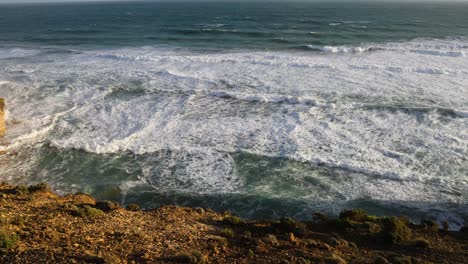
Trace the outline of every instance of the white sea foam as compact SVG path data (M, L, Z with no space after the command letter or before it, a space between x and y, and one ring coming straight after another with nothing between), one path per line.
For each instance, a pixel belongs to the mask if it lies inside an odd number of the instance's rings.
M311 49L334 53L359 53L373 50L375 48L371 47L358 47L338 46L329 46L311 45L306 46Z
M15 149L38 142L47 143L59 149L79 149L98 154L131 153L146 157L139 176L142 182L168 190L214 193L244 192L246 179L232 153L242 152L271 159L282 157L301 164L303 173L293 167L288 169L289 180L298 183L293 192L288 189L278 193L273 184L278 178L257 183L252 192L281 197L293 196L298 199L340 202L368 197L378 201L430 203L434 201L458 204L466 202L468 183L466 176L468 140L467 134L468 62L464 56L468 43L464 40L416 40L408 43L393 43L358 47L314 47L327 52L240 52L209 54L181 53L148 47L90 51L68 54L47 54L47 60L27 61L5 60L0 72L1 88L0 95L7 98L11 117L24 121L23 125L13 124L8 138L12 144L3 148ZM335 177L313 174L312 165L344 172ZM16 69L31 69L35 74L27 74ZM284 177L277 171L271 171L273 177ZM306 178L314 176L314 183L308 183Z
M25 57L34 56L40 53L40 51L39 50L35 50L18 48L9 48L5 49L0 49L0 59L5 59L14 58Z

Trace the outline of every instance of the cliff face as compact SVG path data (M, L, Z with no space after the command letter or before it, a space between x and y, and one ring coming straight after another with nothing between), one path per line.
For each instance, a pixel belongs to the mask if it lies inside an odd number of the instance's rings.
M5 132L6 134L5 116L5 102L3 98L0 98L0 136L4 136Z
M414 225L404 218L371 216L362 210L350 210L341 212L339 219L330 219L319 213L314 214L317 220L313 222L301 222L288 218L277 221L247 221L228 213L220 214L209 209L168 206L142 212L137 205L128 206L126 210L113 202L99 202L85 194L59 196L54 194L45 183L33 186L12 186L1 183L0 188L0 263L205 263L235 263L239 264L262 263L322 263L349 264L376 263L465 263L468 258L468 239L466 231L454 232L441 229L434 223L429 221L421 225Z

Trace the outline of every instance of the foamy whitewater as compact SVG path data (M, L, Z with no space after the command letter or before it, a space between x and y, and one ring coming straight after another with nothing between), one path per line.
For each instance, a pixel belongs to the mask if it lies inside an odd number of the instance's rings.
M0 151L0 179L14 183L48 182L59 192L85 191L104 199L117 199L124 203L137 202L147 207L169 204L212 207L218 210L230 210L247 217L260 218L291 216L306 219L316 210L334 214L345 208L361 207L377 214L406 214L417 220L424 217L450 222L454 229L468 221L468 40L465 36L439 38L414 38L410 40L369 42L358 45L305 44L303 50L238 48L212 51L159 45L103 47L84 47L73 45L5 45L0 48L0 97L6 98L8 107L8 132Z

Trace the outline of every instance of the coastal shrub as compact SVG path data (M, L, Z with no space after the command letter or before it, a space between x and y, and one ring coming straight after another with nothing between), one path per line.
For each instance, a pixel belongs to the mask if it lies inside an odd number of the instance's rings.
M0 225L4 225L9 224L8 218L2 214L1 216L0 214Z
M29 194L29 192L28 187L24 186L16 186L14 190L14 193L18 195L25 195Z
M46 191L50 189L47 183L40 183L38 184L29 186L28 189L29 192L33 192Z
M292 233L297 236L304 236L307 232L307 228L305 224L294 219L290 218L282 218L278 224L275 226L283 232L288 233Z
M83 217L95 217L100 216L104 214L104 212L99 209L95 208L92 207L88 205L84 205L79 212L80 216Z
M0 248L5 249L9 249L13 247L19 240L19 236L16 234L10 234L3 230L0 230Z
M437 232L439 230L439 226L438 225L435 221L427 219L423 219L421 222L425 229L432 232Z
M25 224L26 218L25 216L20 215L15 217L14 217L11 223L18 226L23 226Z
M140 211L140 206L137 204L132 203L132 204L127 205L126 209L130 211Z
M373 234L381 232L382 228L381 225L373 222L366 222L362 224L361 227L365 228L369 233Z
M222 221L222 222L227 225L234 225L232 226L239 225L245 223L240 217L232 215L227 215L226 217L225 215Z
M378 234L383 238L384 242L391 244L397 244L403 241L410 240L412 233L411 229L407 226L405 222L397 217L385 217L380 219L382 226L382 231Z
M340 212L339 217L340 220L348 220L358 222L372 221L376 219L375 218L368 215L368 214L365 210L361 209L353 209L351 210L342 210L344 211Z
M80 209L77 206L71 203L66 203L63 205L63 209L67 211L71 211L72 212L77 211Z
M232 229L228 228L223 228L225 229L221 230L221 235L227 238L231 238L234 237L234 231Z
M242 234L242 238L245 240L249 240L252 239L252 235L250 231L246 231Z
M104 214L104 212L96 208L94 208L88 205L84 205L81 207L79 207L73 204L68 203L64 205L64 209L68 211L73 215L79 217L83 217L83 218L87 217L91 217L91 218L100 216Z

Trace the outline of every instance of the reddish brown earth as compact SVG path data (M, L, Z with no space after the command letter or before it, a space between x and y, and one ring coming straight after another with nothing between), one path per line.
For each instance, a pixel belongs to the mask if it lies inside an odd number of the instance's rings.
M97 203L91 196L80 194L58 196L42 185L27 188L0 184L0 263L438 263L468 263L468 233L444 231L429 222L424 225L414 225L401 218L379 218L352 212L338 220L328 219L323 215L317 214L317 221L305 223L289 219L278 221L246 221L226 213L216 213L209 209L168 206L152 210L141 211L136 208L132 211L121 208L112 203ZM398 241L389 241L388 234L396 235Z

